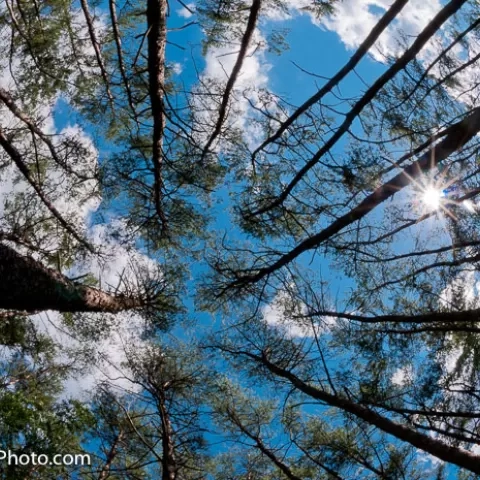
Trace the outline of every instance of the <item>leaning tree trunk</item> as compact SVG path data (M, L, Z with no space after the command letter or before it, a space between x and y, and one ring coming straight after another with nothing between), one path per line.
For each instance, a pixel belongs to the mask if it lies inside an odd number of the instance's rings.
M12 248L0 243L0 309L18 310L30 312L48 310L54 310L62 312L108 312L112 313L144 306L144 301L140 298L133 298L121 295L113 295L95 288L76 284L55 270L46 267L35 259L21 255Z

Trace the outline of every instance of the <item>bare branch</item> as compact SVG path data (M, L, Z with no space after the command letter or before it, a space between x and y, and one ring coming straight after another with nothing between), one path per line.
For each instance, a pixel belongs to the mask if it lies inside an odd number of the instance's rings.
M35 191L43 203L65 230L69 233L82 245L91 253L95 253L94 247L81 236L63 217L60 213L46 196L41 188L31 176L27 166L25 164L20 153L13 145L7 137L2 129L0 127L0 144L13 161L24 177Z
M420 51L440 27L454 14L455 14L467 0L453 0L446 5L434 18L420 34L410 47L403 54L385 73L380 76L377 80L365 93L349 112L343 122L332 136L316 154L300 169L278 197L271 203L255 211L248 214L248 216L252 216L259 215L280 205L284 202L296 186L309 170L315 166L318 162L341 138L348 130L355 119L361 112L373 99L384 86L412 60L415 58Z
M278 130L271 136L264 141L252 154L252 162L254 162L256 155L270 144L279 139L282 135L300 116L321 99L337 85L356 67L361 60L368 52L383 32L399 13L409 0L396 0L378 22L351 58L318 92L306 101L287 119L283 122Z
M259 269L253 274L247 274L232 282L228 288L245 285L256 282L285 266L306 251L314 249L349 225L361 219L383 202L411 183L420 175L433 169L439 163L458 150L475 136L480 130L480 107L471 111L469 115L457 124L443 140L426 152L415 162L411 164L385 184L378 188L355 207L340 217L322 231L304 240L289 252L283 255L276 261L270 265Z
M98 65L100 69L102 78L104 82L108 98L113 109L113 98L112 94L110 90L110 84L108 76L103 60L100 49L100 45L96 36L94 25L94 22L89 10L87 0L80 0L81 5L87 24L88 30L92 45L94 49Z
M241 42L241 46L236 61L226 85L223 95L216 124L213 133L209 138L202 152L200 163L203 164L206 156L208 153L210 148L220 133L221 129L226 117L228 103L229 103L231 93L241 71L242 66L246 56L249 45L253 36L259 15L261 4L261 0L254 0L251 7L246 29Z

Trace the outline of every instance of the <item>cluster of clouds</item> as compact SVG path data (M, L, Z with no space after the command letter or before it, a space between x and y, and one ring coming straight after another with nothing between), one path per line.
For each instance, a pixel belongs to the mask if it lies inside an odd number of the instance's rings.
M158 267L156 262L136 249L127 230L126 222L118 218L111 218L107 224L92 224L92 215L98 210L102 201L96 179L82 181L51 164L46 172L44 187L49 199L57 210L95 247L102 252L101 257L90 255L80 257L63 273L73 277L88 273L93 276L104 290L113 291L122 282L135 282L139 267L157 273ZM119 388L132 389L128 370L122 370L132 348L139 352L146 345L141 335L145 327L144 319L138 314L127 312L113 316L94 314L86 316L86 322L99 325L98 334L89 339L88 352L85 352L85 340L75 327L65 325L62 314L48 310L30 317L38 331L52 339L58 347L57 363L67 365L76 358L77 373L65 382L64 397L81 397L91 394L98 383L108 381ZM67 121L67 125L59 129L55 123L56 105L59 100L69 101L61 92L56 97L40 103L33 109L21 99L16 99L17 106L26 111L45 135L49 137L58 150L63 152L70 146L69 163L76 172L92 176L98 169L99 152L90 135L79 125ZM10 226L5 217L5 204L17 195L30 191L31 187L3 152L0 158L7 163L0 171L0 226L8 231ZM15 95L16 85L14 77L24 66L20 58L14 58L9 66L9 55L1 55L0 60L0 87ZM0 105L0 126L7 131L24 126L5 105ZM13 142L22 151L33 151L31 136L27 132ZM54 231L45 237L45 249L54 250L60 246L60 240ZM82 12L74 10L74 26L84 29L82 37L89 38ZM100 16L96 15L93 23L99 39L106 28ZM3 27L0 31L0 43L6 47L10 43L9 29ZM0 361L7 362L16 349L4 347L0 354ZM50 154L46 145L39 141L35 147L48 158ZM94 55L93 47L86 41L82 47L83 53ZM76 72L69 82L74 83ZM68 48L69 43L64 41L64 48Z
M263 306L261 310L261 314L262 318L265 323L290 339L312 338L329 333L331 328L336 324L336 317L324 315L322 316L313 316L309 315L309 310L306 304L300 298L294 298L294 289L292 286L292 291L279 290L271 302ZM334 311L334 307L330 310Z
M193 3L186 3L184 7L183 5L177 12L178 16L187 19L191 18L194 14L195 10L195 4Z
M289 338L293 338L314 337L316 326L309 319L303 320L291 318L296 314L301 315L306 313L306 306L303 304L292 305L292 300L289 294L283 290L280 290L273 300L262 308L262 317L265 323L283 333Z
M268 90L270 75L275 75L275 65L267 58L268 42L264 34L267 28L273 27L280 22L290 28L295 28L295 19L302 15L309 15L312 23L316 27L336 33L340 41L346 49L352 51L360 45L392 4L392 0L346 0L335 3L334 14L318 17L306 9L313 4L308 0L285 0L281 9L267 3L263 7L261 20L257 26L253 40L234 91L229 122L243 132L249 146L257 146L262 137L262 131L253 120L256 114L250 105L265 107L265 100L259 96L258 92ZM444 5L438 0L426 1L420 0L410 0L392 23L387 27L369 52L371 59L383 63L393 56L397 56L413 43L416 37L431 21ZM206 64L201 76L202 81L210 79L224 85L229 77L237 57L238 48L231 46L210 47L204 59ZM451 38L448 21L420 52L419 58L427 65L433 61L448 43ZM480 54L480 47L471 34L466 37L466 43L459 43L449 52L452 59L460 64ZM475 64L456 75L456 79L462 84L471 84L472 80L477 77ZM187 8L183 7L176 12L179 16L190 19L194 17L195 3L189 3ZM272 114L278 116L281 122L282 113L276 107L273 95L268 107ZM437 64L429 73L441 77L441 65ZM461 94L455 86L447 86L447 90L454 96Z

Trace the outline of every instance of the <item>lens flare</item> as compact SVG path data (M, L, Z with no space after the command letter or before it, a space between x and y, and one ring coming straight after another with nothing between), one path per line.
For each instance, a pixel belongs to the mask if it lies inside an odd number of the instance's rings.
M425 205L433 209L437 209L440 207L442 196L442 191L438 189L432 187L428 187L423 193L422 199Z

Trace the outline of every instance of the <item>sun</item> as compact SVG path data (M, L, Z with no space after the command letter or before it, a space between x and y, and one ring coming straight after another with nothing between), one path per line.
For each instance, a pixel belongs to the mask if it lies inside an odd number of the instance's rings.
M435 210L439 208L441 204L441 200L443 196L443 191L429 185L422 193L422 199L424 204L430 208Z

